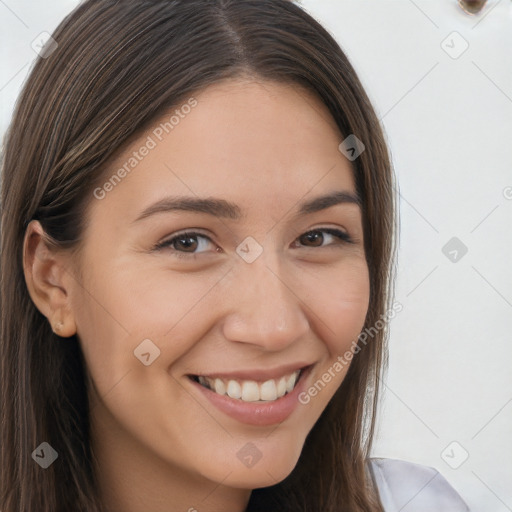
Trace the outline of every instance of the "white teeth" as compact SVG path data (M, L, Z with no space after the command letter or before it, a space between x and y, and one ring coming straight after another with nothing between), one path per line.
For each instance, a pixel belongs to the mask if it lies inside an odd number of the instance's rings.
M277 400L277 391L275 381L271 379L272 380L265 381L260 387L260 399L266 401Z
M270 379L260 384L253 380L241 381L230 379L226 381L220 378L214 379L202 376L198 376L199 383L220 395L227 395L232 398L236 399L240 399L247 402L264 401L273 401L292 391L300 375L300 369L291 374L277 379Z
M214 388L215 392L221 395L227 394L226 393L226 387L224 383L221 379L216 378L214 382Z
M250 401L248 402L258 401L260 398L260 392L258 384L254 381L244 381L242 387L242 392L241 397L243 401Z
M284 395L286 392L287 377L283 377L278 381L277 386L277 395L280 396L284 396Z
M287 392L291 392L293 389L297 380L295 375L293 374L289 376L286 383L286 390Z
M227 387L227 395L231 397L232 398L241 398L242 394L240 385L237 381L233 380L229 380Z

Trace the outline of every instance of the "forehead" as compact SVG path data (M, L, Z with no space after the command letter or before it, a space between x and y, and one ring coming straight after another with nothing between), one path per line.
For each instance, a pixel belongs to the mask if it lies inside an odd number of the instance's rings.
M342 136L328 109L316 95L298 85L243 79L236 79L214 84L188 98L164 113L108 166L103 176L105 183L123 168L122 179L109 180L116 183L109 189L105 202L122 201L133 206L157 200L166 194L175 196L180 194L223 197L246 208L253 207L262 213L268 208L284 208L296 203L309 193L316 195L334 190L354 191L352 169L349 162L338 149Z

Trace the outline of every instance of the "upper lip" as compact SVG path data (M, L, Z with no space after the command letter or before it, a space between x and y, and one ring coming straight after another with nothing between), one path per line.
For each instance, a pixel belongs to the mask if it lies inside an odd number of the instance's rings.
M288 364L273 368L252 369L232 371L219 371L194 374L197 376L204 376L210 378L218 378L228 380L251 380L263 382L272 379L274 379L288 375L298 370L306 369L314 363L302 362Z

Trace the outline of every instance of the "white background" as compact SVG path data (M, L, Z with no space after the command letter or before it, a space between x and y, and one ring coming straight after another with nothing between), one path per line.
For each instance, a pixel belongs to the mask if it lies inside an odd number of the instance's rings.
M390 362L374 455L408 460L437 468L467 501L473 512L512 512L512 373L512 187L512 133L512 4L510 0L490 0L479 15L467 16L453 0L303 0L302 6L325 25L337 39L358 72L385 128L400 189L401 230L396 298L404 307L391 324ZM62 17L78 4L72 0L54 0L50 3L31 0L0 0L1 59L0 64L0 134L6 130L16 97L34 59L31 43L42 31L52 32ZM464 256L458 249L456 262L451 261L441 249L455 236L469 249Z

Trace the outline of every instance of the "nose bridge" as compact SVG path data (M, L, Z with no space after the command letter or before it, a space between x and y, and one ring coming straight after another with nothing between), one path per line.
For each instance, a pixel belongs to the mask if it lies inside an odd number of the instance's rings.
M287 282L287 277L283 271L283 264L268 251L264 251L256 260L251 263L241 260L237 264L234 277L231 282L229 292L231 299L231 308L224 324L224 334L228 340L261 345L269 349L281 349L301 337L309 328L309 324L303 310L303 304L293 291L293 283Z

